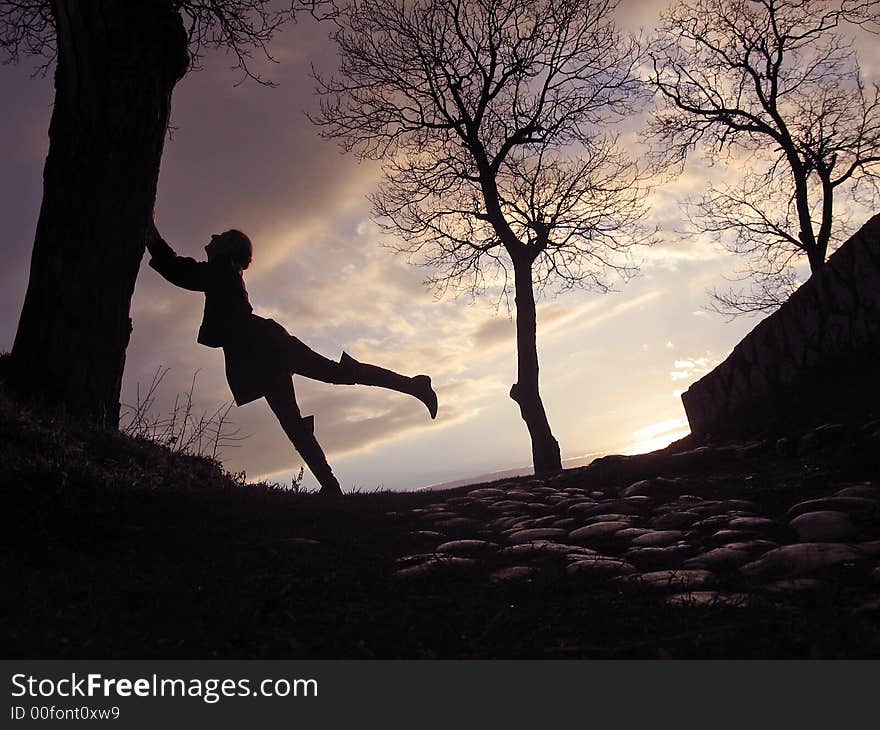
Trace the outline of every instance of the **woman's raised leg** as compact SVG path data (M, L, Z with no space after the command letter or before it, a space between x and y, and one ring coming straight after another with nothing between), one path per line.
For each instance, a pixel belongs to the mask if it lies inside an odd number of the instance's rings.
M423 402L428 409L432 419L436 417L437 409L437 397L431 386L431 380L427 375L405 376L390 370L366 363L361 363L343 352L339 362L331 360L314 351L294 336L290 336L288 347L288 364L292 372L312 379L334 384L358 384L382 387L413 396Z
M325 496L337 496L342 494L341 488L328 463L321 447L314 435L314 420L312 416L302 417L295 396L292 378L285 378L267 390L265 398L291 442L321 485L320 493Z

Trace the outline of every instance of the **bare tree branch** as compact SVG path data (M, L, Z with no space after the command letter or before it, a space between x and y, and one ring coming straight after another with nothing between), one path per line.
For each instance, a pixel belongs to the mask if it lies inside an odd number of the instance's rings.
M296 12L308 12L321 19L332 18L336 11L333 0L196 0L155 0L156 4L169 6L183 15L189 39L190 69L197 70L206 49L225 49L235 60L233 68L242 72L244 76L263 84L270 84L251 66L255 52L269 61L274 60L269 49L269 44L278 30L288 22L295 20ZM6 55L6 62L17 62L22 54L35 56L41 59L38 71L45 73L54 61L56 53L53 7L51 0L0 0L0 48Z
M731 250L746 257L757 281L754 299L726 296L715 303L733 305L731 311L763 311L778 305L777 299L795 279L792 269L800 256L806 257L812 273L822 267L829 252L849 231L836 206L841 200L876 196L880 158L880 87L864 84L853 41L843 30L859 26L873 31L879 16L876 3L854 0L694 0L676 5L661 16L661 25L649 46L650 68L648 79L660 102L647 131L659 159L679 165L698 145L710 160L733 160L749 172L736 188L711 189L697 202L691 219L699 231L717 233Z
M534 260L535 282L608 289L608 274L630 275L636 269L628 249L651 238L641 225L647 175L602 128L633 110L639 90L632 72L636 59L634 44L621 38L610 20L615 3L566 0L534 2L356 0L344 8L334 37L342 59L336 78L315 73L322 109L314 119L323 134L362 157L385 160L385 182L372 199L380 226L397 237L390 246L439 271L431 280L433 284L478 290L516 255Z

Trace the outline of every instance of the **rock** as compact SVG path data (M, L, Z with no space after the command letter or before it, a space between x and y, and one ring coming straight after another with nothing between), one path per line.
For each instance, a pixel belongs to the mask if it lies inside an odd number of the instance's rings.
M727 510L739 510L750 513L754 513L758 511L757 505L753 501L738 499L730 499L720 502Z
M710 539L715 544L723 545L736 541L743 541L752 537L754 533L750 531L725 529L726 530L721 530L713 534Z
M677 502L681 504L686 504L690 507L694 507L705 506L707 503L703 497L693 494L686 493L678 495Z
M580 500L567 506L566 509L567 514L574 515L589 515L605 510L604 506L591 501L582 501Z
M859 562L865 559L864 554L850 546L838 543L814 542L788 545L769 551L757 560L742 566L741 571L747 575L758 578L781 577L797 577L817 571L847 563Z
M534 519L525 519L519 518L508 527L501 531L505 538L519 531L533 528Z
M780 437L775 444L775 448L777 455L785 457L792 456L796 453L797 445L795 441L788 437Z
M679 494L671 504L684 505L690 507L707 504L706 500L702 498L699 494L692 494L687 493L683 494Z
M875 598L860 602L852 611L852 615L859 616L868 613L874 613L880 611L880 598Z
M574 542L587 542L595 540L605 540L609 538L619 531L630 526L628 522L616 521L596 523L576 529L570 532L567 537Z
M692 524L692 527L696 529L710 529L714 530L722 526L727 527L731 518L726 515L716 515L698 521Z
M623 512L616 509L616 506L611 503L601 503L603 504L585 505L576 505L570 508L567 513L568 515L582 520L594 517L613 515L619 515L629 517L632 511Z
M558 517L555 515L550 515L538 518L530 520L530 527L553 527L553 522L558 521Z
M746 516L748 517L734 517L729 523L730 529L740 530L759 531L775 527L777 523L771 519L760 517Z
M721 570L737 568L747 562L750 558L750 554L745 550L735 549L730 546L724 546L709 551L689 559L684 562L685 568L706 568L714 570Z
M637 537L632 540L633 546L648 547L662 547L670 545L678 541L682 538L683 533L678 530L660 530L656 531L652 531Z
M292 537L288 538L283 538L276 541L277 545L297 547L298 546L306 546L308 547L320 545L320 541L314 539L299 537Z
M802 501L792 506L786 513L790 518L809 512L829 510L834 511L869 513L880 512L880 504L874 500L860 497L829 497Z
M554 508L558 511L566 510L575 505L594 505L598 503L594 500L584 496L569 496L554 504Z
M755 601L755 597L747 593L725 593L714 591L692 591L694 592L672 594L665 601L672 605L684 607L713 607L736 608L748 606Z
M640 516L650 512L650 502L639 502L625 499L610 500L600 503L603 513L608 514L620 514L630 516Z
M844 426L840 424L825 424L808 432L801 437L798 444L798 452L802 454L817 450L829 446L838 444L844 440L846 436L846 430Z
M438 502L433 504L427 504L423 507L417 508L411 511L415 515L437 514L439 512L449 512L449 507L446 505Z
M596 552L584 547L544 540L537 540L503 548L496 554L499 559L513 559L517 560L555 556L565 557L573 554L581 556L594 555Z
M493 512L498 513L510 513L515 512L519 513L523 511L524 506L522 502L506 499L488 504L488 509Z
M653 518L650 522L651 526L659 530L663 530L678 529L690 526L699 519L699 515L695 512L686 511L682 512L670 512Z
M651 479L644 479L635 482L619 490L619 494L624 497L635 496L648 496L651 488Z
M633 547L626 551L625 557L642 568L655 569L668 568L680 568L684 559L693 550L687 545L672 545L663 547Z
M723 547L736 550L742 550L748 552L753 555L757 553L763 553L778 547L778 543L769 540L761 539L753 539L745 541L728 543Z
M469 497L475 498L496 497L501 497L506 494L503 490L495 488L479 488L470 491L467 493Z
M866 423L862 426L861 430L866 433L871 433L879 428L880 428L880 419L876 419L870 421Z
M432 553L420 553L401 556L395 559L395 564L399 567L405 567L425 562L437 558L436 553L430 552Z
M499 569L491 573L489 577L490 581L497 584L507 584L523 582L527 582L539 574L540 569L534 566L515 565Z
M875 557L880 556L880 540L873 540L875 541L860 542L855 544L856 548L869 557Z
M614 513L601 513L603 514L594 515L584 519L583 522L585 525L594 524L601 522L624 522L629 524L633 521L629 515Z
M482 523L476 519L461 517L456 517L451 519L439 521L435 523L435 526L444 529L464 529L480 527Z
M700 515L701 520L705 520L720 517L730 518L729 513L731 509L725 503L717 501L712 501L701 504L682 505L680 511L685 510Z
M546 496L557 496L559 492L556 488L548 486L534 488L530 491L533 495Z
M462 497L451 497L447 500L447 504L457 506L467 507L478 503L479 501L469 496L464 496Z
M847 539L856 533L856 529L847 514L839 511L821 510L821 511L802 513L789 523L790 527L796 531L800 540L804 542L833 542Z
M649 496L641 495L634 495L623 498L625 503L635 505L644 508L649 506L653 499Z
M679 481L662 477L654 477L654 478L637 481L622 489L619 493L621 497L640 496L645 496L663 499L674 497L680 494L681 490L681 485Z
M759 456L768 452L775 448L775 442L767 440L769 441L760 441L744 444L738 448L738 452L747 458L752 457Z
M498 530L505 530L510 528L514 525L521 521L521 518L517 516L504 516L506 517L497 518L486 523L487 526Z
M828 587L828 583L822 580L810 578L796 578L792 579L785 579L768 583L762 589L770 593L787 593L814 592L824 590Z
M869 483L853 485L841 489L834 493L833 497L856 497L880 501L880 488L873 486Z
M537 540L550 540L568 537L568 531L562 528L552 528L546 527L539 528L519 530L507 536L508 541L515 544L530 542Z
M662 589L685 590L699 588L712 584L715 580L714 574L708 570L690 569L682 570L664 570L644 573L635 577L639 582L652 587Z
M588 558L577 560L571 563L567 566L566 571L569 575L591 575L602 576L628 574L633 572L636 569L631 564L621 559L600 555L596 555Z
M438 546L435 551L439 553L446 553L454 555L479 555L494 552L498 547L496 543L483 540L466 539L446 542Z
M407 533L407 536L411 538L428 542L433 541L438 541L443 539L443 534L437 531L425 530L415 530Z
M474 559L455 557L441 557L434 556L416 564L398 569L393 575L398 579L416 579L463 573L473 570L479 563Z

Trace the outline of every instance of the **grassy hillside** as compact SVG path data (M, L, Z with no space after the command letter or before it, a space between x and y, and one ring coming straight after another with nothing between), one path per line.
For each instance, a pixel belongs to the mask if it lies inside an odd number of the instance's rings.
M29 411L0 391L0 511L4 518L0 548L0 591L5 597L0 623L6 657L182 657L455 657L878 656L880 643L875 610L853 615L853 608L876 595L869 565L843 566L820 591L752 605L670 603L663 595L596 575L571 576L550 560L533 580L494 583L481 568L433 574L425 580L400 580L401 557L432 551L440 538L424 522L447 504L483 509L463 496L468 488L445 492L352 494L334 503L267 484L244 484L210 460L176 454L149 442L84 429ZM644 477L675 476L687 490L742 495L771 512L793 495L808 496L831 479L858 479L877 472L876 451L827 452L816 464L754 448L613 459L582 469L568 471L543 485L535 480L507 480L503 489L610 490ZM447 520L444 539L468 536L467 529ZM731 573L728 589L742 590L741 579Z

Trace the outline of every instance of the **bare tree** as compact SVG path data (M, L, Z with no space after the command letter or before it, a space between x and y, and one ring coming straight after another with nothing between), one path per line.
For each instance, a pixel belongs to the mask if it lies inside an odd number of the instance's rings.
M651 237L641 228L643 173L605 130L605 124L630 112L638 86L631 71L636 60L634 43L623 41L612 23L614 0L353 0L340 12L334 37L341 61L335 78L316 76L323 104L316 120L324 134L362 157L385 160L385 180L372 202L381 226L397 236L392 246L434 269L432 284L479 292L489 285L507 286L511 273L516 306L517 380L510 392L529 431L536 474L561 470L560 452L539 393L535 288L580 286L606 291L611 273L625 277L634 271L630 247Z
M738 182L710 190L692 206L690 219L698 231L719 234L729 249L748 258L745 276L753 281L752 291L715 293L717 308L732 315L776 308L798 284L794 266L806 256L811 274L823 267L830 247L849 230L839 205L841 199L863 201L877 195L880 157L880 87L864 82L852 37L843 33L846 27L865 26L877 19L876 3L859 0L693 0L676 5L664 13L649 52L652 64L649 80L662 101L649 126L649 135L660 144L660 154L677 163L698 145L712 161L725 160L743 171Z
M320 0L293 0L288 6L261 0L0 0L0 48L11 62L26 54L39 56L43 71L55 64L55 101L49 130L50 144L44 171L43 197L35 239L28 286L12 353L10 376L19 389L101 426L117 427L125 352L131 331L130 302L153 206L162 151L169 118L172 92L177 82L209 46L228 49L245 75L259 79L248 64L254 50L268 55L267 44L282 24L293 18L296 7L320 5Z

